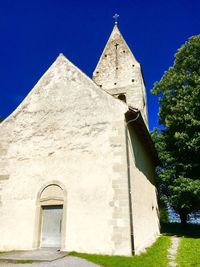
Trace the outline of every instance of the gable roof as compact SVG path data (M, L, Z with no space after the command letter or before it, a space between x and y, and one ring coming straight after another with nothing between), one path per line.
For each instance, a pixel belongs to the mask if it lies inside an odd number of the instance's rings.
M90 78L71 62L61 53L49 68L42 76L36 84L20 104L1 124L2 125L6 121L14 117L18 116L19 113L25 106L30 105L31 99L34 99L33 95L39 96L41 91L48 90L52 90L51 85L58 83L62 80L67 82L70 84L79 85L84 84L83 87L92 89L92 90L100 95L104 98L109 98L109 101L113 102L113 105L118 105L121 110L126 109L125 105L119 101L117 101L108 93L100 89L91 78ZM67 88L65 88L65 92L62 92L67 94ZM38 99L39 102L42 99ZM37 103L34 104L37 105Z
M123 113L128 121L134 119L139 113L138 119L131 123L132 126L138 134L144 141L145 147L151 154L155 163L159 162L158 161L157 154L155 149L151 138L147 128L141 115L140 111L127 106L124 102L114 98L114 97L97 86L91 79L72 63L62 54L60 54L53 64L50 67L41 78L22 102L11 115L4 120L1 124L1 127L6 121L10 120L15 119L24 107L30 106L29 108L30 110L37 109L37 101L41 101L46 102L39 98L41 96L40 92L42 91L42 94L45 94L45 89L53 90L54 86L60 79L66 81L70 84L75 83L84 84L84 88L91 90L104 98L108 99L112 103L111 108L113 104L115 106L114 111L118 110L121 114ZM67 88L63 88L60 97L61 97L63 93L68 93Z

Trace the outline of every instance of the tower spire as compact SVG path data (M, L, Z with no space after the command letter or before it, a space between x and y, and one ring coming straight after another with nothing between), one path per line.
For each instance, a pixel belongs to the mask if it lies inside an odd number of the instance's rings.
M115 21L115 25L119 24L118 23L118 18L119 16L116 12L115 15L113 17Z
M127 103L127 105L140 110L147 125L148 125L147 118L146 95L145 87L142 73L140 64L135 58L131 51L120 32L117 26L117 19L119 15L115 14L113 17L115 20L115 24L111 34L102 54L99 61L93 74L93 79L97 85L110 94L119 99Z

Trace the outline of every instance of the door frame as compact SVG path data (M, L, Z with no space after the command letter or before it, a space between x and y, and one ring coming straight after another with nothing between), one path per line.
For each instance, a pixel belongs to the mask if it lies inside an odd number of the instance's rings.
M63 207L62 221L61 232L61 244L60 249L61 251L65 251L66 241L66 222L67 202L67 193L63 184L58 181L54 180L43 185L40 189L37 195L36 203L35 222L33 241L33 249L39 249L41 246L41 241L42 221L42 215L43 217L42 210L42 206L51 206L62 205ZM50 185L55 185L61 188L63 193L63 196L58 196L42 199L41 196L42 192L49 186L52 186Z

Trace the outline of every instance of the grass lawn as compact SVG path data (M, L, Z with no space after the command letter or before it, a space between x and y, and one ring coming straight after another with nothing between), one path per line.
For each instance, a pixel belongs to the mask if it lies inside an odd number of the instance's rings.
M154 244L151 248L147 249L147 252L138 256L131 257L121 256L110 256L104 255L86 254L73 252L69 255L81 257L105 267L168 267L167 251L170 246L170 237L168 236L161 236Z
M183 229L180 224L173 223L175 224L167 224L162 226L162 231L166 233L168 235L176 235L180 236L180 241L176 260L178 265L178 267L200 267L200 225L190 224L186 225Z
M200 267L200 238L182 237L180 241L177 258L178 267Z

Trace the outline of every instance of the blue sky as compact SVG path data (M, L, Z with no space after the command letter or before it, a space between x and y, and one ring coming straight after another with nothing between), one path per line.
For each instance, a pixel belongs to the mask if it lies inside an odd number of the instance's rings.
M163 74L173 63L175 51L190 37L200 33L200 0L157 1L137 0L70 0L0 0L0 7L0 85L0 115L4 118L10 114L19 104L61 52L83 71L91 77L97 63L114 25L113 16L116 12L120 15L119 20L119 28L121 32L143 69L148 99L150 130L157 126L158 98L149 94L154 82L160 80Z

